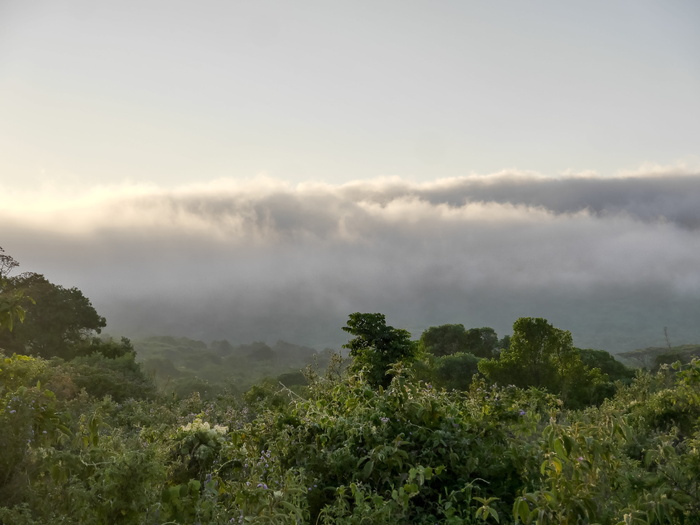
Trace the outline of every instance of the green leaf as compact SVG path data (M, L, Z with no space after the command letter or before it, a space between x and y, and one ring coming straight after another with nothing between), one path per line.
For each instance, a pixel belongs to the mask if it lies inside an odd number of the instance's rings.
M365 463L361 473L361 478L364 479L368 479L371 474L374 468L374 460L370 460Z
M188 488L191 493L197 493L201 490L201 485L200 481L192 479L191 479L188 484Z
M554 440L553 447L556 454L562 458L567 458L568 454L566 450L563 442L561 438L558 438Z
M573 445L575 444L574 440L569 436L565 434L562 438L564 445L566 451L567 457L571 454L571 450L573 449Z
M296 513L300 510L297 507L288 501L287 501L282 500L281 505L292 513Z
M554 458L551 461L552 464L555 470L558 475L561 474L562 470L562 464L558 459Z
M411 484L404 484L403 488L405 492L411 494L415 494L419 492L419 488L417 484L413 483L409 483Z
M529 523L528 519L529 517L530 509L528 504L525 498L518 498L515 502L513 508L513 514L516 519L521 521L526 524Z

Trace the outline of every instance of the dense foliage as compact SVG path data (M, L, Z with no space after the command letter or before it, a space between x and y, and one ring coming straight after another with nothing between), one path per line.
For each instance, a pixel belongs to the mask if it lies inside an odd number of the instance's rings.
M400 362L412 362L416 354L416 344L412 342L408 331L388 326L384 315L379 313L357 313L350 314L346 327L341 328L355 337L343 346L350 350L350 355L352 359L351 370L355 372L362 373L371 386L388 386L393 374L391 370L393 364Z
M99 333L106 323L105 319L99 316L88 299L76 288L68 289L50 282L42 275L34 273L25 273L18 276L4 278L2 285L2 295L19 298L23 311L21 323L15 323L12 330L0 331L0 347L8 351L46 357L57 356L70 359L76 355L81 342L94 333Z
M421 349L430 354L437 356L443 356L458 353L469 353L479 357L493 357L502 342L499 342L495 331L488 327L467 329L461 324L447 324L442 326L431 327L424 331L420 338L419 343Z
M514 323L509 348L503 350L497 358L484 360L479 363L479 369L491 382L501 384L510 384L521 387L532 387L543 388L560 396L568 406L581 407L591 401L598 386L605 381L600 369L586 367L581 358L580 351L574 348L571 333L554 327L543 318L520 318Z
M196 396L184 400L153 398L154 391L128 373L127 361L102 370L113 374L114 393L88 389L91 380L104 384L83 367L99 367L104 355L76 364L16 355L0 361L0 446L4 452L0 458L0 524L79 523L478 523L697 523L700 518L700 362L652 373L640 372L634 381L599 406L580 410L564 410L558 398L541 390L491 386L476 380L466 392L448 392L414 379L410 370L396 367L389 387L376 389L359 375L346 375L336 365L325 375L308 374L310 383L301 396L283 388L257 387L242 400L224 396L207 402Z
M307 383L300 370L311 364L316 364L320 367L325 367L330 359L331 351L318 352L311 348L280 341L271 346L263 342L235 345L223 339L209 343L184 337L154 336L132 341L138 360L145 371L152 376L161 391L184 397L196 392L207 398L226 392L244 392L265 378L276 378L288 387Z
M348 524L469 524L492 523L555 524L691 524L700 522L700 360L660 367L656 372L638 371L633 379L604 353L574 349L570 335L541 319L524 318L516 321L511 341L490 357L459 351L438 356L421 349L404 331L386 325L383 314L352 314L345 330L352 334L350 363L336 355L324 373L309 367L305 373L306 386L291 389L278 382L260 382L241 397L221 393L208 399L196 394L184 398L160 393L142 369L128 340L104 342L85 333L70 349L71 359L0 353L0 525L79 524ZM594 395L591 384L606 387Z

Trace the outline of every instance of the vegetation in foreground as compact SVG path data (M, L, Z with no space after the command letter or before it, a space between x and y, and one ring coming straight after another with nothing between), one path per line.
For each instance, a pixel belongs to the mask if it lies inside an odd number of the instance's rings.
M488 329L465 330L458 325L436 327L412 342L405 331L388 326L382 314L354 313L347 322L349 360L336 356L325 371L306 370L307 386L284 387L278 383L261 383L241 396L220 393L207 400L196 394L183 399L160 393L136 361L130 342L94 339L95 328L82 330L75 340L66 341L60 357L46 355L47 347L27 343L22 352L0 354L0 521L6 525L58 524L388 523L687 524L700 522L700 360L661 366L656 372L638 370L634 376L605 352L575 349L569 334L538 318L517 319L511 339L499 341ZM10 286L5 273L0 288L0 331L9 339L20 326L28 327L41 301L29 302L29 291Z

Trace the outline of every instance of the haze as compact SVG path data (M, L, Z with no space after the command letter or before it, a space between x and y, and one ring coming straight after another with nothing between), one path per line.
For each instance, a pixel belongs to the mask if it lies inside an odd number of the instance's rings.
M72 1L0 2L0 246L21 262L21 270L41 272L56 283L80 288L108 320L110 333L131 335L168 334L237 342L286 340L321 347L341 344L346 316L353 311L383 312L390 323L418 334L429 325L457 322L469 327L492 326L503 336L519 316L542 316L573 333L576 345L617 351L664 344L664 326L673 344L700 341L700 5L691 1L584 2L256 2L111 2Z

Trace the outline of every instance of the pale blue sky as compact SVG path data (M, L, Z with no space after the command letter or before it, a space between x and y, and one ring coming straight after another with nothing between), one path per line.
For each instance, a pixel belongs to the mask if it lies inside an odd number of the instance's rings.
M513 168L553 176L569 171L593 170L604 177L648 163L700 165L700 3L693 0L633 1L355 1L351 2L289 1L184 1L0 0L0 190L31 190L49 184L71 188L95 184L152 183L165 188L224 177L247 179L262 173L294 183L311 180L335 183L394 175L415 182Z

